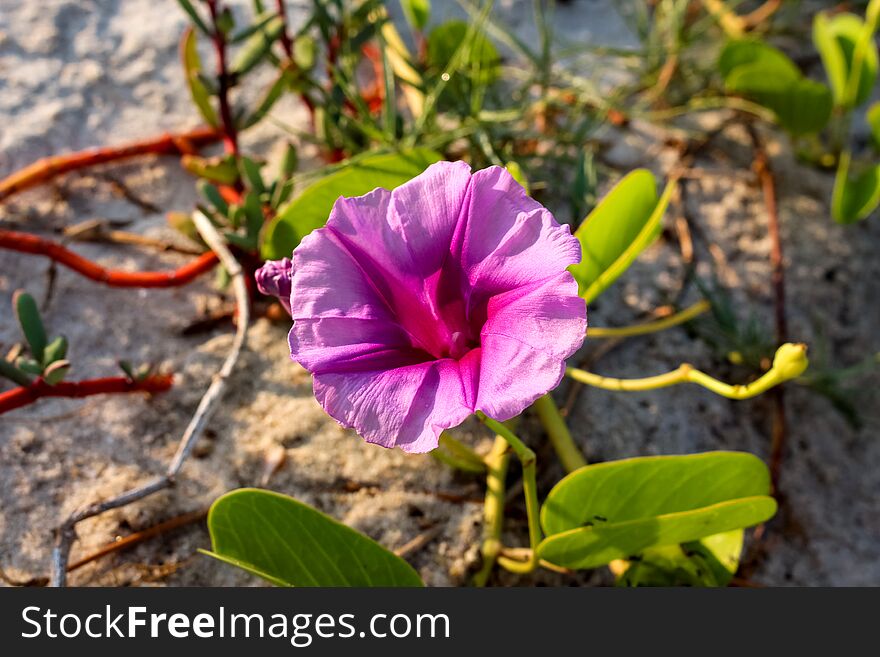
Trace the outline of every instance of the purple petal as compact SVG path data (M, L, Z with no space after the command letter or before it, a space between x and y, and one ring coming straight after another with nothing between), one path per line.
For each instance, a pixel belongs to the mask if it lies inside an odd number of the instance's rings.
M476 407L491 417L501 420L509 419L519 414L539 397L558 385L564 373L565 362L582 344L587 326L585 301L577 295L577 283L569 272L565 271L541 282L502 293L489 302L486 322L481 333L482 355L478 395Z
M581 248L577 239L572 236L568 226L558 224L551 213L527 195L523 189L505 169L497 166L478 171L472 175L472 188L466 213L469 218L461 242L458 246L461 263L471 287L472 308L477 301L487 299L493 295L554 276L567 267L580 261Z
M472 408L465 403L458 364L449 358L389 370L354 373L317 374L314 380L314 390L316 398L332 417L347 427L355 427L360 435L369 442L388 447L398 446L408 452L421 453L437 448L441 430L460 424L472 413Z

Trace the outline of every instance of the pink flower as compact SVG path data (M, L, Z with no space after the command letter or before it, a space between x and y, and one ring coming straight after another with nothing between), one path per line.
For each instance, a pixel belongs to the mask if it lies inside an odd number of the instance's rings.
M465 162L440 162L392 192L379 188L361 197L337 199L326 225L306 236L293 253L291 356L314 375L314 394L325 410L343 426L355 429L366 441L411 452L427 452L437 447L440 431L459 424L477 410L502 421L516 416L540 396L559 385L567 359L581 346L586 328L586 306L567 267L581 260L581 248L567 226L559 226L549 211L530 198L504 168L493 167L473 173Z

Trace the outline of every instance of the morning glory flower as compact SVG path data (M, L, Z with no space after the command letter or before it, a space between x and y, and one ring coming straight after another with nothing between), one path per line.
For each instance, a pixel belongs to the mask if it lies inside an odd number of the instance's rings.
M581 260L581 248L567 226L558 224L550 212L528 196L504 168L492 167L473 173L465 162L440 162L392 192L380 188L358 198L338 198L325 226L307 235L293 253L291 312L294 323L289 335L291 357L313 374L314 395L328 414L372 443L422 453L437 448L440 431L458 425L477 410L502 422L517 415L539 397L556 387L564 374L565 360L583 343L587 308L567 267Z
M265 295L277 297L289 314L291 310L290 302L292 269L291 259L284 258L274 261L269 260L254 274L259 291Z

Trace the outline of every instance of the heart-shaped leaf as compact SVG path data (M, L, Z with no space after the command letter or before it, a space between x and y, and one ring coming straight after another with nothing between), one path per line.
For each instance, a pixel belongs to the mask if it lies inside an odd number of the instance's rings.
M634 261L642 251L654 241L661 231L661 222L675 183L671 181L658 200L654 175L646 169L638 169L625 176L602 200L587 217L575 233L582 246L582 261L569 269L579 284L579 293L590 303L619 277Z
M792 61L783 53L770 45L754 40L734 40L727 44L720 55L718 65L723 77L727 91L747 98L773 111L782 127L796 135L819 132L829 120L833 103L831 93L825 85L804 77Z
M782 83L796 80L802 77L800 70L786 55L777 49L761 41L752 39L730 40L721 51L718 62L718 67L722 76L726 79L737 69L746 66L756 65L772 72L778 82Z
M262 247L263 256L268 259L277 259L289 257L302 238L313 230L324 225L336 200L341 196L352 197L365 194L380 186L391 190L420 174L431 164L442 159L439 154L427 149L415 149L404 152L369 156L346 164L340 169L307 187L299 196L281 210L274 220L267 226Z
M768 496L770 484L766 466L754 455L732 452L711 452L704 454L681 456L644 457L587 466L568 475L552 489L541 510L541 522L547 537L538 547L540 558L567 568L591 568L636 555L651 547L683 543L749 526L766 520L776 512L776 502Z
M209 511L208 522L213 551L204 553L282 586L358 587L415 587L424 586L417 573L409 564L366 536L344 525L311 507L292 498L273 492L255 489L240 489L226 494L216 500Z
M863 18L851 13L839 13L831 16L821 12L816 15L813 25L813 42L822 59L834 96L835 105L849 108L857 106L865 102L870 96L877 77L878 67L878 54L876 45L870 42L864 55L854 100L848 97L850 80L853 75L853 64L855 49L865 25Z

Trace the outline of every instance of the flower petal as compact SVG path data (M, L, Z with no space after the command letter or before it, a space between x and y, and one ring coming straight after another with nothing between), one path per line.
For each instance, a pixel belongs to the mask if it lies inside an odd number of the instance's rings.
M475 172L472 177L467 226L458 248L464 271L472 288L469 308L473 308L493 295L554 276L570 265L581 261L581 247L567 225L560 225L549 211L528 196L523 189L504 168L495 166Z
M487 319L480 334L484 337L493 334L515 338L524 344L564 360L572 355L583 343L587 326L585 300L577 295L578 287L573 276L566 270L553 277L497 295L488 302Z
M437 448L441 431L462 423L473 411L465 402L458 363L448 358L389 370L355 373L325 373L314 376L314 391L316 398L325 410L345 427L354 428L366 440L389 448L397 446L408 452L421 453Z
M488 304L486 321L481 332L482 358L476 407L497 420L505 420L517 415L538 398L558 385L564 373L565 360L582 345L587 326L585 301L577 295L577 283L569 272L565 271L541 282L516 289L493 297Z

